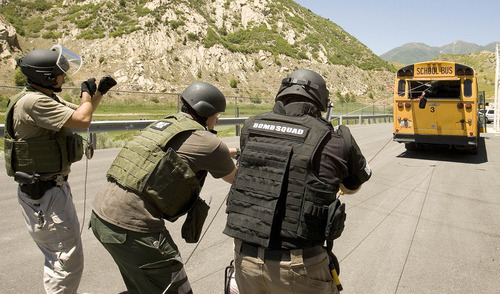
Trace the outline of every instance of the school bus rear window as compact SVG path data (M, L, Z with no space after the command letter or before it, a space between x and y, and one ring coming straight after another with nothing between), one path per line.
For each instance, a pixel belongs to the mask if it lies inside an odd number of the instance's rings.
M444 81L431 81L420 80L416 81L409 81L409 99L415 99L421 97L423 93L427 99L460 99L461 87L460 80Z

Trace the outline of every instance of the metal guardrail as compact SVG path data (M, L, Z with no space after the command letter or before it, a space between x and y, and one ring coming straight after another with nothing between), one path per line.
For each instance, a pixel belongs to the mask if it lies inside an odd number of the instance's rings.
M142 129L157 120L131 120L129 121L92 121L89 130L90 133L105 132L109 131L138 130ZM336 124L350 124L354 119L354 124L375 123L379 120L386 122L392 120L392 115L388 114L384 114L382 115L353 115L333 116L332 121L339 122ZM219 125L242 125L248 117L237 117L233 118L220 118L218 124ZM4 137L4 124L0 124L0 136ZM87 132L86 128L85 130L73 130L76 132Z

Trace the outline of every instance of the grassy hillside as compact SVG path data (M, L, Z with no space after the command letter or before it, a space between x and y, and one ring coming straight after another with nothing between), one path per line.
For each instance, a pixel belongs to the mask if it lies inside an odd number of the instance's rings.
M488 51L482 51L480 52L462 55L447 54L438 56L433 60L451 61L467 65L475 69L477 74L478 82L478 87L480 91L484 91L488 102L493 102L494 96L495 80L496 58L495 53Z
M195 12L203 17L207 25L204 32L188 32L183 37L183 42L196 41L208 48L217 44L221 44L230 51L248 54L266 50L274 55L283 54L295 59L321 60L321 52L326 52L325 56L329 63L349 66L353 65L362 69L392 69L390 65L375 55L366 47L334 23L316 15L292 1L286 0L268 1L264 8L265 20L259 23L242 23L242 18L238 11L234 11L234 5L229 0L224 3L222 13L214 8L212 1L194 0L188 1L174 0L151 9L147 0L94 1L85 5L83 1L17 0L10 0L7 4L0 7L0 11L16 29L18 34L27 38L59 39L72 34L78 39L95 40L106 38L115 38L130 34L136 31L141 31L145 34L152 32L162 25L168 28L167 34L181 33L183 27L189 26L191 21L189 15ZM291 45L287 40L287 34L291 31L301 37ZM217 17L223 17L222 25L217 21Z

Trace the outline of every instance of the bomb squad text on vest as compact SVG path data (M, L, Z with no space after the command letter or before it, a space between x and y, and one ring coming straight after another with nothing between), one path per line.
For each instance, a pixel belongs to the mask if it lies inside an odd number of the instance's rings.
M303 135L305 131L304 129L300 128L292 127L283 125L279 125L264 123L255 122L252 127L252 128L257 129L266 130L284 133L290 134Z

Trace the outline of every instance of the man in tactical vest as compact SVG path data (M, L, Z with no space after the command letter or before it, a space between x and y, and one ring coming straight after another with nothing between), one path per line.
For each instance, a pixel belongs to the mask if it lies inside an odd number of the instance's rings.
M89 127L92 116L103 96L116 82L110 76L102 78L97 87L94 77L81 84L81 104L77 105L67 102L54 94L60 92L66 75L75 73L80 68L82 61L81 57L59 45L55 45L50 49L37 49L30 52L24 57L20 59L18 64L22 72L27 78L29 85L20 93L9 100L6 116L5 129L5 159L7 174L13 177L19 183L18 198L30 235L45 256L44 271L44 288L46 293L76 293L83 271L83 253L79 228L79 223L73 202L70 187L67 181L71 163L81 160L83 153L83 145L81 136L72 133L70 129L85 129Z
M212 85L204 82L195 82L186 88L181 95L182 112L174 115L170 115L150 125L134 136L120 151L107 173L108 184L96 196L92 206L91 226L96 237L113 257L119 268L129 294L138 293L192 293L179 251L165 226L164 219L174 223L181 215L188 213L182 228L182 237L189 243L198 242L209 207L199 196L202 187L208 172L215 178L221 178L227 182L232 183L237 169L232 159L236 154L236 148L228 148L215 134L214 128L221 113L225 111L226 101L222 92Z
M321 112L326 111L329 105L329 94L324 79L313 70L299 69L283 80L275 100L275 106L271 112L249 118L243 127L240 142L241 153L238 172L230 190L227 203L227 221L224 233L235 238L235 277L241 294L317 293L337 293L341 286L337 279L338 263L331 252L334 239L339 237L343 229L345 217L344 206L336 196L340 188L345 193L355 193L371 175L369 166L346 126L335 130L330 123L321 117Z

